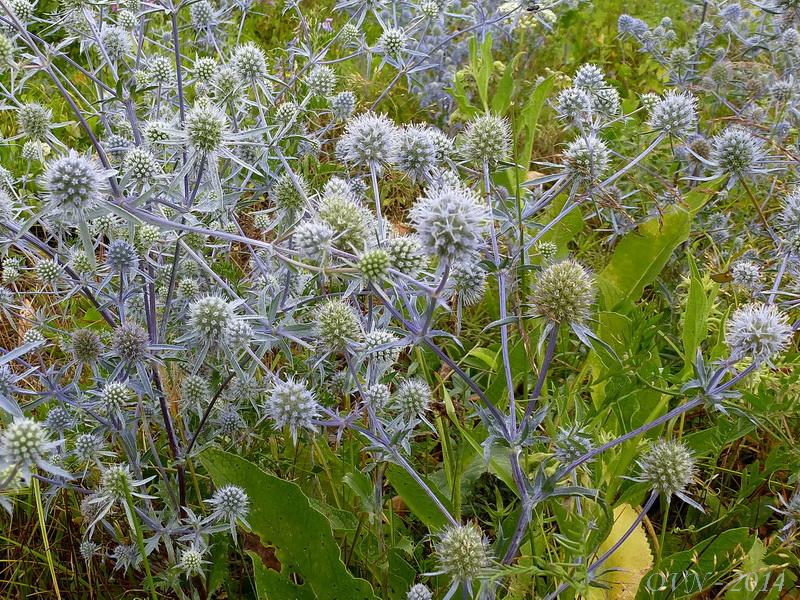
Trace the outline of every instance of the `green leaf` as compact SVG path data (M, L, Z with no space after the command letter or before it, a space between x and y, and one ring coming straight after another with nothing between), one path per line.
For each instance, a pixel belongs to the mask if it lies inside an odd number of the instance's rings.
M234 484L244 488L251 500L251 512L247 519L263 545L275 548L275 557L281 564L280 572L263 565L256 552L248 551L253 561L259 599L282 600L289 598L301 600L341 600L345 598L361 600L377 600L368 582L354 577L346 568L341 559L339 547L333 535L331 525L325 516L313 508L299 486L263 471L247 460L221 450L207 449L199 458L216 485ZM292 573L304 583L298 585L289 577Z
M488 89L492 71L494 66L492 56L492 38L491 34L487 33L481 46L480 55L473 64L473 68L475 75L479 93L483 104L484 110L488 111L489 107L489 98Z
M444 528L450 522L429 496L405 470L396 465L390 465L386 471L386 477L412 512L416 516L431 530L438 531ZM420 476L448 510L452 513L450 501L439 491L434 483L424 477Z
M526 132L524 148L518 159L519 164L526 168L530 165L538 120L543 107L553 86L554 82L552 78L547 78L537 85L522 109L521 114Z
M695 357L698 346L706 339L708 332L708 321L709 301L706 295L704 282L700 274L692 254L687 252L692 275L687 300L682 337L686 367L687 372L692 368L692 362Z
M684 200L687 206L678 206L661 218L655 218L642 224L637 231L627 234L620 242L606 267L598 276L598 285L600 292L600 305L603 310L610 310L623 301L627 300L633 302L639 300L645 287L653 282L667 263L677 247L689 238L692 218L708 200L711 195L710 189L695 189L687 194Z
M502 116L507 112L511 104L511 100L514 87L514 66L519 56L519 54L506 65L505 69L492 100L492 109L495 114Z

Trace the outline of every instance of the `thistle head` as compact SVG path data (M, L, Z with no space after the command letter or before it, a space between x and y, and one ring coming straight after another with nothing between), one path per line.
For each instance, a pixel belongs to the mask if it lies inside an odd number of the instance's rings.
M315 335L321 345L325 350L334 352L341 351L348 347L351 341L357 341L362 337L360 319L353 307L339 298L325 300L316 311L315 328Z
M473 522L466 525L449 526L441 533L435 545L435 554L440 570L451 577L454 583L459 582L470 582L478 578L491 562L487 541L481 530Z
M140 325L134 322L128 321L115 329L112 339L112 350L124 363L133 364L146 360L150 357L149 350L150 339L148 332Z
M476 117L470 122L462 135L461 153L467 161L481 165L485 163L494 164L499 161L507 159L511 150L511 129L507 119L495 116L489 113L485 113Z
M669 497L675 495L682 495L695 476L696 470L693 455L683 443L675 440L668 439L652 442L646 452L638 462L640 469L640 479L649 484L652 489Z
M254 42L249 42L245 44L238 46L234 52L233 61L234 68L243 81L256 81L266 78L268 71L264 53Z
M379 282L387 276L390 263L390 257L387 251L381 247L367 250L360 254L359 258L358 267L362 275L366 280Z
M53 113L51 109L41 104L32 102L21 105L17 112L17 127L20 134L32 140L41 141L46 138L52 125Z
M312 431L317 431L313 422L319 415L319 405L312 391L301 381L297 381L290 377L284 380L277 379L273 382L271 391L267 400L266 410L267 414L275 423L278 429L289 425L295 443L298 429L308 429Z
M718 174L738 178L744 177L757 172L765 156L761 141L748 131L737 127L729 127L713 138L712 145L711 160Z
M48 195L49 204L53 211L69 222L74 222L82 218L85 213L97 207L103 199L106 192L106 185L104 179L107 174L97 166L93 160L79 155L71 149L68 154L49 163L43 177L42 184Z
M135 267L138 263L138 254L134 245L126 240L114 240L109 244L106 254L106 263L113 273L126 273Z
M225 330L235 317L229 302L221 296L215 295L207 295L196 300L189 305L189 328L195 338L202 343L214 344L220 341Z
M693 131L697 122L697 99L688 92L677 92L670 90L664 97L659 100L651 110L648 124L653 130L667 133L676 137L684 137Z
M433 137L427 128L419 125L408 125L399 132L397 149L395 155L395 163L398 169L410 175L413 180L421 180L431 173L437 162L437 149Z
M185 128L189 143L197 152L205 154L217 152L222 146L229 124L228 116L217 107L209 103L197 103L186 115ZM201 3L191 5L194 7Z
M392 406L398 410L407 418L419 416L426 412L433 401L433 396L429 385L423 379L417 378L411 378L402 382L397 389L392 400Z
M332 246L332 242L335 232L331 226L321 221L304 221L297 226L292 236L295 249L303 255L313 260L322 260L330 250Z
M785 316L780 312L776 306L759 303L752 303L743 306L735 311L728 320L725 340L731 352L731 359L736 360L746 357L750 357L757 362L765 362L769 364L772 358L786 350L790 344L792 331Z
M41 461L48 449L47 432L41 424L27 417L20 417L11 422L0 434L0 457L8 464L27 465Z
M323 65L316 65L305 77L304 82L309 92L312 96L325 98L333 96L337 82L337 77L335 72L331 67Z
M92 364L100 357L104 350L104 346L98 333L91 329L83 328L73 332L71 340L71 350L76 361L85 364Z
M398 140L398 133L395 124L385 116L372 113L366 113L351 119L348 123L336 149L337 154L343 162L358 165L364 165L377 171L381 170L382 166L390 163L394 159Z
M604 141L592 134L585 136L580 136L570 143L564 153L565 162L564 167L567 174L576 177L579 181L588 182L601 177L608 169L610 165L610 152Z
M532 301L539 314L547 320L556 323L580 324L589 319L596 292L592 277L588 271L576 261L569 259L551 264L542 271L535 285Z

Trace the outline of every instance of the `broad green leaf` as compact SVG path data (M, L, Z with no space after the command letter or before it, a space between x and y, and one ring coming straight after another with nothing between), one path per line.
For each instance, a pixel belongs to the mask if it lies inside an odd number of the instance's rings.
M492 98L492 109L495 114L502 116L507 112L511 104L511 100L514 87L514 67L520 54L507 63L496 90Z
M642 224L636 232L630 232L620 242L606 267L598 275L598 285L600 292L600 304L603 311L612 309L619 303L626 300L634 302L639 300L645 287L656 279L678 246L687 240L690 234L692 218L708 200L713 192L709 189L695 189L687 194L684 200L687 206L675 206L671 212Z
M201 454L200 460L216 485L234 484L244 488L251 499L251 512L247 519L263 545L275 548L275 558L281 563L280 571L265 566L256 551L247 551L253 559L259 599L284 600L291 598L301 600L341 600L345 599L376 600L369 582L354 577L346 568L341 558L338 544L332 533L331 524L324 515L313 508L299 486L262 471L254 464L233 454L209 448ZM292 573L304 583L297 586L290 577Z
M684 318L684 324L682 334L682 338L684 349L685 369L687 373L692 367L692 362L695 358L698 346L706 339L708 331L708 323L709 301L706 295L704 282L700 274L694 259L691 253L687 253L691 269L691 277Z
M440 531L450 522L430 497L406 471L397 465L390 465L386 471L386 476L388 480L411 511L416 516L432 531ZM439 491L434 483L422 476L421 477L447 509L451 511L450 501Z
M488 111L489 107L489 95L488 91L490 79L494 64L492 57L492 38L491 34L487 33L481 46L480 51L480 55L477 59L477 63L473 63L472 67L475 74L479 93L483 104L484 110Z
M531 94L521 111L521 116L526 130L524 149L519 157L518 161L524 168L528 168L531 162L533 147L537 125L541 110L545 103L553 86L554 82L552 78L547 78L538 84Z

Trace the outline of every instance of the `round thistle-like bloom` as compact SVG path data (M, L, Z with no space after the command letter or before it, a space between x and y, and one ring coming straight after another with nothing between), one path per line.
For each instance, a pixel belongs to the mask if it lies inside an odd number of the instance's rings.
M380 172L382 165L390 163L393 159L397 148L398 138L397 126L384 115L377 115L373 113L366 113L349 120L344 133L337 145L337 154L342 161L358 165L365 165Z
M728 320L725 340L731 351L731 359L736 360L749 356L756 362L766 362L770 364L771 358L787 349L790 343L792 330L787 321L785 315L781 314L776 306L759 303L750 303L736 310Z
M269 198L279 210L292 214L305 208L306 202L306 198L309 192L309 187L305 179L302 175L296 174L294 179L297 181L297 186L289 173L283 172L275 181L269 193Z
M105 26L100 33L100 42L106 53L111 60L119 60L130 54L133 48L132 39L130 33L121 27L115 26Z
M683 443L675 440L659 440L652 443L642 458L637 462L641 470L640 479L648 483L656 491L670 497L674 495L682 495L695 476L695 468L693 455Z
M5 463L15 465L27 465L41 461L48 448L47 433L43 426L30 418L23 417L16 419L8 425L6 429L0 432L0 455Z
M194 74L197 79L202 82L207 83L211 82L214 78L218 69L218 63L213 57L198 57L194 64Z
M247 321L240 319L233 319L226 327L223 334L223 340L227 347L233 349L239 349L249 345L253 337L253 329Z
M399 356L401 348L395 343L399 340L392 332L385 330L375 330L370 332L365 336L364 343L364 351L374 359L380 362L389 363L395 363ZM379 347L394 344L384 348Z
M119 25L126 30L131 31L137 27L138 23L138 19L135 13L130 10L126 9L121 9L118 13L117 17Z
M599 178L607 171L610 165L610 152L604 141L591 134L586 137L582 136L570 143L564 153L565 161L564 167L567 174L575 177L582 181L590 181L594 178Z
M237 73L242 79L247 81L260 80L266 78L268 72L264 53L253 41L236 47L233 58L233 65Z
M19 132L25 137L38 141L44 140L47 136L52 125L53 113L51 109L38 103L25 103L17 111L17 127Z
M604 74L600 68L593 64L586 63L579 68L573 80L574 86L578 88L593 91L598 90L607 86Z
M575 87L568 87L561 91L557 97L556 104L557 112L561 118L578 119L591 112L592 106L592 101L591 97L587 91L583 89Z
M323 222L315 221L305 221L297 226L292 236L295 249L302 254L313 260L322 260L330 250L335 232L330 226Z
M112 412L122 410L133 397L133 393L131 389L123 383L115 382L110 382L103 389L100 396L101 401L105 406L107 411Z
M383 54L394 57L399 55L405 48L408 42L408 38L403 29L399 28L389 28L384 31L379 38L376 45L376 49Z
M683 137L689 134L694 130L697 120L697 100L691 93L670 91L652 108L648 124L654 130L663 132L678 137Z
M112 348L115 354L123 361L127 363L134 363L146 360L149 356L149 336L146 330L141 326L133 322L127 322L115 329L112 339Z
M118 159L122 159L127 152L133 147L133 142L123 135L117 134L110 134L103 143L103 146L108 154L114 158Z
M159 86L169 86L176 78L175 70L172 58L165 56L156 56L150 59L146 73L147 79L151 84Z
M168 122L159 120L145 122L143 129L143 135L145 140L152 145L162 144L170 139L169 131L172 127Z
M391 405L408 417L420 416L427 411L433 400L432 392L428 384L423 379L417 378L413 378L402 382L396 391Z
M787 232L794 232L800 228L800 187L793 189L793 191L785 198L782 209L778 219Z
M335 195L324 197L319 206L319 218L334 230L335 236L332 242L335 247L349 251L354 249L363 248L365 240L371 236L374 225L374 215L358 202L348 196Z
M319 416L319 406L313 393L303 382L297 381L290 377L285 380L274 380L272 389L267 399L266 411L268 416L275 422L277 428L282 428L289 425L293 439L296 443L298 429L308 429L316 432L316 428L312 421Z
M98 333L90 329L85 328L76 330L72 335L71 350L76 361L85 364L92 364L99 358L104 349L103 344Z
M135 245L138 251L144 253L151 249L160 239L160 230L155 226L147 224L142 224L137 227L135 235Z
M189 308L189 328L195 338L202 343L209 344L215 344L220 342L226 329L234 319L234 314L229 302L220 296L214 295L208 295L193 302Z
M221 411L215 422L217 429L217 435L229 438L234 438L238 436L246 424L237 409L229 408Z
M764 157L761 141L748 131L735 127L729 127L712 139L713 146L711 154L711 159L718 174L739 178L749 175L757 171L760 163Z
M22 336L22 340L23 344L28 344L38 342L42 342L46 340L44 335L41 330L37 327L31 327L24 332Z
M201 30L209 28L214 24L215 18L215 10L213 5L207 0L201 0L190 6L190 18L193 26L197 29Z
M207 382L205 378L198 375L192 375L185 378L181 384L182 399L188 403L199 406L205 403L210 397L210 390Z
M407 594L407 600L432 600L432 595L430 591L427 587L422 584L418 583L411 587ZM439 7L434 2L433 4Z
M592 104L595 111L606 118L611 119L615 117L620 113L621 107L621 99L619 93L616 88L610 87L605 87L592 92Z
M98 458L105 447L105 440L99 436L94 434L80 434L75 440L74 455L82 462L86 462L94 460Z
M467 160L481 165L486 162L492 164L508 158L511 148L511 129L507 119L487 113L477 117L470 122L462 135L461 153Z
M586 321L591 315L591 308L595 295L595 290L592 277L588 271L574 260L570 259L552 264L542 271L535 285L532 301L538 313L550 322L557 323L580 324Z
M437 149L430 131L425 127L418 125L411 125L404 128L399 132L398 143L395 155L395 165L402 171L410 175L413 180L423 179L431 173L437 162Z
M204 103L195 105L188 113L186 117L186 133L190 144L198 153L212 153L218 151L222 146L229 123L228 118L225 113L214 105Z
M67 156L61 157L50 163L43 177L43 186L49 194L48 198L51 209L67 222L74 222L83 218L85 212L95 209L102 200L106 191L104 179L106 173L99 168L93 160L78 155L74 150L70 150Z
M42 154L42 145L40 141L31 140L24 143L21 155L26 162L31 163L37 161Z
M100 493L112 500L124 502L127 498L127 493L134 490L135 484L135 480L130 467L126 464L113 464L102 473L99 488Z
M390 262L390 267L408 275L415 276L423 267L425 262L425 258L422 253L422 245L416 237L408 236L390 238L386 243L386 250L389 256Z
M759 288L762 277L759 267L753 262L745 260L741 260L734 264L731 269L731 274L733 279L733 283L740 286L751 290L755 290Z
M362 336L360 320L354 308L340 299L336 298L327 300L317 309L315 323L315 336L323 348L329 351L340 351L348 347L351 341L359 341Z
M567 465L580 458L592 450L594 446L591 435L586 431L577 427L561 428L554 441L554 454L556 459L562 464Z
M555 243L551 242L540 242L537 246L538 253L544 261L548 261L553 259L558 252L558 247Z
M55 260L43 260L37 264L36 269L37 275L43 283L52 285L57 283L62 273L62 268Z
M130 150L125 156L123 163L123 168L126 174L128 174L135 180L145 182L152 179L160 173L160 168L154 156L147 148L142 147L138 147Z
M438 188L428 189L426 195L419 199L410 212L411 217L422 245L428 255L437 256L441 261L460 262L468 262L479 250L483 242L483 237L489 222L490 214L488 208L469 189L444 186Z
M56 406L49 411L44 423L47 428L53 431L62 432L70 428L73 423L73 418L69 411L64 408Z
M435 554L441 572L450 575L454 583L459 582L470 582L479 577L482 571L490 565L490 558L487 541L478 527L472 523L465 525L450 526L439 535L439 539L435 546Z
M355 94L350 91L342 91L330 100L330 106L336 119L344 119L350 116L355 111L357 100Z
M310 94L315 97L325 98L333 95L337 82L337 77L335 71L330 67L323 65L316 65L305 77L304 82Z
M115 240L110 243L107 249L106 258L106 263L113 272L120 273L126 273L137 265L138 261L138 256L135 246L126 240Z
M640 101L642 106L648 113L652 113L652 112L659 103L661 101L661 97L655 93L649 92L640 95Z
M359 27L352 23L348 23L343 26L341 33L341 38L344 44L346 45L355 43L358 39L360 32Z
M487 287L487 273L478 263L470 263L465 265L459 265L452 270L450 282L448 282L452 290L456 292L464 306L473 306L479 304L485 295Z
M215 507L210 518L215 521L221 520L230 522L232 532L233 531L236 520L246 523L246 518L250 511L250 500L248 495L244 489L235 485L230 484L218 488L207 502Z
M0 64L9 63L13 62L14 50L14 46L13 41L2 32L0 32Z
M363 277L368 280L374 281L378 281L386 277L390 263L390 258L388 252L381 248L374 248L363 252L359 257L359 261L358 266Z
M190 548L182 551L179 568L191 576L196 575L202 572L203 556L201 552L195 548Z

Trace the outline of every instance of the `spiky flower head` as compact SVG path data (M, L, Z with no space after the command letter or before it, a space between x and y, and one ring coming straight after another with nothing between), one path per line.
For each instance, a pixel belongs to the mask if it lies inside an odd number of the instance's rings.
M107 412L118 412L123 409L126 405L133 397L133 391L125 384L118 382L109 382L103 389L100 396L101 402L105 405Z
M143 134L144 138L149 144L154 145L162 144L170 139L169 129L170 130L171 126L168 122L161 120L147 121L143 126Z
M176 72L172 58L164 55L157 55L150 59L146 73L148 81L153 85L162 87L171 85L176 78Z
M790 192L784 200L781 212L779 216L779 222L786 231L792 233L800 229L800 186Z
M588 182L595 178L600 178L608 169L610 165L610 152L604 141L592 134L585 136L580 136L570 143L564 153L565 162L564 167L567 174L576 177L579 181Z
M216 59L212 57L197 57L194 64L194 74L197 79L202 82L208 83L212 81L218 69L218 64Z
M290 377L284 380L277 379L273 382L271 391L267 399L266 413L275 423L277 428L289 427L294 441L296 442L298 429L307 429L317 431L313 421L319 414L319 405L313 392L302 382Z
M548 321L559 324L563 323L580 324L586 321L591 315L591 309L595 296L595 289L592 277L588 271L576 261L569 259L551 264L542 271L535 285L532 301L538 313Z
M262 80L266 78L268 72L265 55L262 49L252 42L238 46L234 52L233 61L234 68L239 76L246 81L253 81Z
M120 60L130 54L133 48L133 42L131 34L121 26L105 26L100 33L100 43L108 56L113 61Z
M477 525L470 523L465 525L449 526L439 535L439 539L435 545L435 555L441 572L450 576L454 584L460 582L468 583L478 578L481 574L490 564L490 559L487 540Z
M368 112L352 118L348 123L336 149L337 154L343 162L358 165L364 165L379 172L383 165L389 164L394 158L398 141L398 131L393 122L384 115Z
M640 479L646 482L656 491L670 497L674 495L682 496L689 485L693 480L696 472L693 454L682 442L670 439L653 441L642 458L637 462L641 470Z
M197 375L191 375L182 380L181 387L182 399L186 402L198 406L204 404L210 397L210 390L207 382L204 377Z
M243 319L239 318L235 318L227 325L223 333L223 340L227 347L231 349L239 349L249 345L253 338L253 330L249 323Z
M135 29L138 23L138 19L135 13L130 10L126 9L121 9L117 15L118 21L121 27L128 31L131 31Z
M182 551L179 567L180 569L190 576L197 575L202 572L202 566L205 561L203 559L203 555L200 550L194 547L192 547Z
M593 64L586 63L579 68L573 80L573 85L578 88L590 91L595 91L607 87L605 76L600 68Z
M196 151L204 154L217 152L222 146L229 123L228 117L222 110L210 103L198 103L186 114L186 133L190 144Z
M215 295L208 295L191 302L189 309L189 328L195 339L204 344L215 344L221 341L224 331L235 317L229 302L221 296Z
M334 230L335 235L332 241L335 247L348 251L363 248L365 240L370 238L373 234L374 222L374 214L350 196L332 195L323 198L319 206L318 218Z
M304 177L300 174L295 174L293 179L289 172L284 172L275 180L269 194L270 199L278 209L288 214L293 214L304 209L307 196L309 192L309 187Z
M47 440L47 432L41 424L28 417L20 417L11 422L0 434L0 459L4 464L19 465L24 467L41 462L49 447Z
M663 132L676 137L684 137L693 132L697 121L697 99L688 92L677 92L670 90L651 110L648 124L653 130Z
M757 172L765 156L761 141L748 131L737 127L729 127L712 139L713 146L711 154L711 160L714 165L717 174L729 176L733 178L741 178Z
M230 484L218 488L207 502L213 506L213 511L209 518L213 521L229 521L231 533L235 538L235 525L237 521L241 522L249 527L246 518L250 512L250 499L244 488Z
M398 359L401 350L397 336L388 330L380 329L376 329L366 334L364 341L364 349L367 354L374 359L380 362L389 363L395 363Z
M474 306L481 302L486 292L487 286L487 273L480 265L475 262L464 264L460 264L453 268L448 284L453 291L457 293L460 300L464 306Z
M80 543L79 550L81 556L86 562L90 562L93 557L100 551L100 546L96 543L90 540L85 540Z
M350 91L342 91L332 98L330 100L330 106L336 119L347 119L356 109L357 99L354 93Z
M215 10L213 5L207 0L200 0L199 2L193 3L190 7L190 17L192 24L196 29L201 30L207 29L213 25L215 20Z
M578 427L573 426L568 428L561 428L557 434L554 443L554 454L556 459L562 464L566 466L585 455L593 449L594 445L591 434L587 431Z
M49 163L42 180L43 186L48 194L48 203L51 210L65 222L72 223L84 218L85 213L95 209L102 201L107 189L105 179L108 173L99 168L93 160L79 155L74 150L70 150L68 154Z
M11 0L10 5L12 10L15 15L22 23L26 23L30 22L34 14L34 5L27 0Z
M333 298L323 302L316 311L315 326L315 336L324 349L330 351L341 351L348 347L351 341L359 341L362 336L360 320L354 308L349 304L338 298Z
M418 583L411 587L407 594L407 600L432 600L432 595L429 589L425 585Z
M143 361L149 358L149 336L146 330L141 326L134 322L128 321L115 329L112 339L112 348L114 352L123 362L131 364Z
M411 378L402 382L397 389L392 400L392 406L401 412L406 418L419 416L426 412L433 401L433 396L430 387L427 382L420 378Z
M123 162L123 171L133 179L137 181L149 182L160 173L160 167L152 153L146 147L137 147L130 150L125 156Z
M138 254L134 245L126 240L114 240L109 244L106 254L106 263L113 273L126 273L138 264Z
M58 432L62 432L71 428L73 423L73 418L70 412L66 409L57 405L49 411L44 423L46 427L50 430Z
M86 328L82 328L73 332L71 339L71 351L76 361L85 364L92 364L99 358L103 351L104 347L99 335L96 331Z
M592 92L591 98L594 111L607 119L612 119L620 113L621 109L621 100L620 95L616 88L612 87L604 87Z
M51 285L56 284L62 275L63 269L60 264L53 260L42 260L37 264L36 269L37 275L43 283Z
M386 242L385 248L390 260L390 267L408 275L414 276L422 269L425 263L425 258L422 252L422 246L419 240L414 236L403 236L391 238Z
M538 251L543 260L547 261L551 260L555 257L558 252L558 247L555 243L551 242L540 242L537 246Z
M304 82L311 96L324 98L332 96L335 90L337 82L337 77L335 72L331 67L324 65L316 65L305 77Z
M431 173L437 162L437 148L429 129L419 125L409 125L399 131L398 142L395 157L395 163L398 169L410 175L413 180L421 180Z
M749 260L739 260L731 267L731 274L733 279L733 283L742 287L752 290L757 290L760 286L762 276L758 265Z
M725 341L731 351L731 359L736 360L746 357L750 357L757 362L766 362L770 364L773 357L787 349L791 341L792 330L788 323L785 315L781 314L776 306L759 303L751 303L741 307L734 312L728 320Z
M387 276L390 263L390 257L387 251L382 248L375 248L364 251L359 257L358 268L365 279L372 281L379 281L383 279Z
M376 47L379 52L388 56L395 57L399 55L405 48L408 41L408 37L403 29L391 27L385 30L378 39Z
M29 344L38 342L42 342L46 340L45 336L39 327L31 327L24 332L22 336L22 340L23 344Z
M560 117L567 119L575 120L580 119L591 112L592 108L592 100L590 94L584 89L572 86L566 88L559 93L556 100L556 109Z
M460 262L468 262L480 249L483 243L483 237L488 225L490 216L487 206L471 191L462 187L456 188L445 185L427 190L426 195L419 199L411 210L410 215L426 254L438 257L441 261Z
M75 440L74 450L73 451L78 460L85 463L89 461L96 460L105 447L105 441L101 436L94 434L89 433L79 435Z
M0 65L11 63L13 61L14 51L14 43L4 32L0 32Z
M19 133L28 138L38 141L44 140L47 136L52 125L53 113L51 109L41 104L32 102L21 105L17 112L17 125Z
M139 548L134 544L118 544L114 549L112 553L112 557L115 562L114 570L118 570L121 569L125 574L131 568L135 568L142 560Z
M294 248L303 255L313 260L322 260L330 250L332 245L332 240L335 234L334 229L324 222L318 221L305 221L298 225L294 232L292 237L294 244Z
M155 244L159 242L161 236L160 231L157 227L149 224L141 224L136 228L135 239L135 245L137 250L144 253L151 249Z
M391 403L391 392L388 386L382 383L377 383L375 384L364 388L364 399L377 411L382 411Z
M493 164L499 161L507 159L511 149L511 129L507 119L496 116L490 113L486 113L476 117L470 122L462 135L460 151L466 160L481 165L485 163Z

